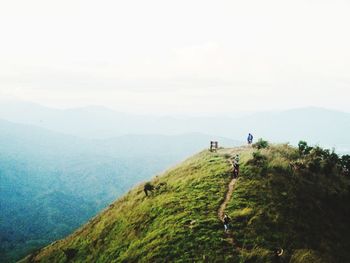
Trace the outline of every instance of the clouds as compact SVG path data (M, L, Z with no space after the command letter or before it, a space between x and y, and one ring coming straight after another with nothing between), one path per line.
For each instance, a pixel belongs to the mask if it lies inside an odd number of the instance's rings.
M219 1L215 3L208 1L76 1L21 1L17 0L0 3L0 28L3 40L0 44L0 94L62 107L91 104L103 104L123 111L176 112L199 112L208 111L208 105L214 105L211 110L219 112L241 109L265 109L315 105L350 111L345 98L349 94L350 76L350 36L348 32L350 5L345 1L229 1Z

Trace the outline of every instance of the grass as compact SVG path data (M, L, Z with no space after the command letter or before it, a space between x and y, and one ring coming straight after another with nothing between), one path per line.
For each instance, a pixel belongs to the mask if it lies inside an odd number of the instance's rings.
M199 261L225 261L233 257L232 253L228 253L231 249L229 244L224 240L221 222L217 219L217 211L224 198L229 178L230 167L225 157L221 155L204 151L167 172L162 176L157 176L151 181L152 185L166 184L161 189L152 193L149 197L145 197L142 185L137 186L99 215L69 237L41 250L34 259L44 262L65 262L67 258L63 251L69 248L78 251L74 257L75 262L97 261L102 262L157 262L172 261L176 259L180 262Z
M152 180L152 185L161 187L146 197L143 191L143 184L135 187L101 213L71 235L44 248L23 260L23 262L159 262L274 262L273 248L280 247L284 248L283 262L349 262L350 232L348 221L350 213L348 205L350 200L349 179L336 173L324 174L321 169L317 174L305 170L296 171L292 169L290 164L308 157L300 156L298 150L287 145L271 145L254 154L258 150L251 148L221 149L216 153L204 151ZM238 152L241 158L241 172L231 199L226 209L232 220L232 232L235 242L241 249L232 246L223 231L223 227L217 216L217 211L224 199L230 179L231 168L226 158Z
M227 209L232 218L232 223L237 243L243 248L240 257L240 262L273 262L273 249L277 247L284 248L283 262L349 262L350 256L348 249L350 245L350 228L347 222L349 214L349 180L336 173L332 174L312 173L305 174L305 171L294 171L289 164L300 159L297 149L284 145L270 147L259 152L266 157L265 167L258 167L245 163L241 170L241 176L237 183L235 191Z

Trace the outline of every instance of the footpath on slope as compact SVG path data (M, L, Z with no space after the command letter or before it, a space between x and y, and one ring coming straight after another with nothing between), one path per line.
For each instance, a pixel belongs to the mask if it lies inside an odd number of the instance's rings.
M225 200L224 201L220 206L219 210L218 211L218 217L222 222L224 218L224 215L227 204L231 198L233 193L235 182L236 184L237 179L235 178L233 178L230 182L228 186L228 190L226 194Z
M224 218L225 212L226 207L232 196L234 189L234 187L237 181L237 178L234 178L234 176L228 185L228 189L226 193L225 198L221 205L220 206L217 214L220 221L223 222ZM226 233L227 237L226 240L238 250L240 250L240 248L235 242L234 237L231 231L230 230ZM229 161L229 163L232 167L232 174L233 172L233 167L234 165L230 158ZM233 156L232 152L231 155L232 156Z

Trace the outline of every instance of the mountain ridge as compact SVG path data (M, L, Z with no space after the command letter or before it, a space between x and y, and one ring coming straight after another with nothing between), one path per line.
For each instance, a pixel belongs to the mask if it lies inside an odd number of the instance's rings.
M179 262L276 262L275 247L283 248L284 252L279 262L345 262L350 259L350 253L346 248L350 243L349 235L350 227L346 222L350 212L346 205L350 198L350 185L349 178L343 175L340 161L329 162L335 158L326 150L314 146L309 152L286 145L271 145L267 148L259 150L251 147L232 149L219 149L217 153L205 150L170 169L161 176L154 177L150 182L156 189L149 196L145 196L142 183L134 188L78 230L66 238L58 241L30 255L20 262L79 262L83 261L96 262L162 262L166 261ZM227 187L232 180L232 168L228 161L237 153L241 156L241 172L225 211L231 218L230 235L224 233L222 223L218 217L218 210L227 196ZM235 240L236 246L232 241L232 234ZM321 163L314 163L321 158Z
M330 148L334 147L343 152L350 152L350 142L345 131L350 129L350 113L314 107L299 108L288 110L259 112L241 115L229 115L205 117L175 117L125 114L108 109L97 107L93 107L64 110L51 109L36 105L32 111L23 106L9 106L0 104L0 118L15 122L32 124L63 133L88 138L111 138L127 134L152 134L175 135L196 132L202 132L232 139L244 138L249 131L258 137L269 138L273 141L281 143L289 142L296 145L301 138L313 144L322 143L322 146Z

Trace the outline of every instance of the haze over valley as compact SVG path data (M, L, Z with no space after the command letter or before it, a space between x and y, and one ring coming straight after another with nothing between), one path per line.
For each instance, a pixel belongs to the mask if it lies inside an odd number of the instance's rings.
M350 2L345 0L244 1L152 0L113 1L109 0L11 0L0 3L0 263L75 262L241 262L338 263L350 262L349 246L350 190L350 33Z

